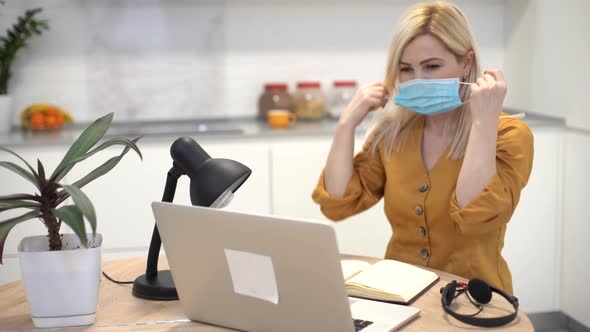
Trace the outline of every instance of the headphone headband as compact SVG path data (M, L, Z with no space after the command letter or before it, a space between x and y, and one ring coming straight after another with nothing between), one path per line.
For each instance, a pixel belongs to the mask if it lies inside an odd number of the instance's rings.
M514 308L514 312L508 315L497 317L484 318L461 314L452 310L450 306L455 296L457 290L457 286L463 287L460 291L459 295L465 292L464 283L458 282L454 280L441 289L441 303L445 312L460 321L471 325L483 327L498 327L509 323L516 318L518 311L519 303L517 298L508 294L502 290L491 285L480 279L473 279L469 281L467 290L469 294L475 291L476 295L474 297L476 301L483 304L488 303L491 298L493 292L497 293L507 300Z

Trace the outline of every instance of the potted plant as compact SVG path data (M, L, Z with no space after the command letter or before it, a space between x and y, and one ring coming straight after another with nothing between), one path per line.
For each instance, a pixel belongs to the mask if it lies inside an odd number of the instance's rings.
M12 124L11 99L8 93L8 84L11 77L11 67L17 53L21 48L26 47L26 43L32 36L41 34L43 29L48 30L48 24L46 20L38 20L35 16L42 11L42 8L27 10L23 16L18 17L17 21L12 27L7 30L6 36L0 36L0 132L9 132ZM0 4L4 4L1 0Z
M12 154L23 162L26 168L7 161L0 161L0 167L7 169L26 179L36 187L36 194L17 194L6 196L0 196L0 213L16 209L29 210L20 216L0 221L0 264L6 238L11 229L19 223L32 219L40 219L48 229L48 235L27 237L20 242L18 251L25 289L34 324L40 328L88 325L94 322L98 296L101 266L101 236L96 231L97 220L95 210L89 198L81 191L82 187L113 169L131 148L142 158L141 153L135 143L140 139L114 138L105 141L95 147L108 130L113 118L113 112L98 119L82 132L69 149L59 164L51 174L47 173L41 161L37 160L36 169L16 153L0 145L0 150ZM69 185L62 182L64 177L76 164L115 144L125 147L118 156L112 157L85 176ZM74 234L60 234L60 227L63 222L73 230ZM92 232L87 232L84 218L89 224ZM71 203L63 204L70 197Z

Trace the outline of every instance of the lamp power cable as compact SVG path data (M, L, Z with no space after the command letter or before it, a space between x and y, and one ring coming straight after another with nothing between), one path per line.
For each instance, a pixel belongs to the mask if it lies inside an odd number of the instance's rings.
M114 283L119 284L132 284L135 282L133 281L122 281L116 280L111 277L103 271L102 274L105 278Z

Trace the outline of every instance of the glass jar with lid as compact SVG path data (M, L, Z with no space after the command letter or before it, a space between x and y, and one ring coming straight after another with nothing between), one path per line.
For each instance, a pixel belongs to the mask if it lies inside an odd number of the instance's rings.
M345 111L348 105L356 92L357 88L357 81L334 81L333 86L330 92L329 101L329 107L328 114L333 118L339 118L341 114Z
M264 85L264 92L260 96L258 102L259 117L262 119L266 119L268 111L273 110L284 110L292 112L294 111L294 101L292 96L288 92L288 87L286 83L268 83Z
M304 119L314 120L323 118L326 111L326 99L321 90L321 84L318 82L297 82L297 89L294 94L295 108L295 112L298 119Z

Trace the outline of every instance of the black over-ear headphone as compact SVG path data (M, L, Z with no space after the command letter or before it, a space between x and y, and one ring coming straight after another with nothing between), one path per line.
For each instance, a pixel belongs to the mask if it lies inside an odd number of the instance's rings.
M445 312L458 320L467 324L483 327L497 327L507 324L515 319L518 311L519 303L517 298L506 293L500 289L490 285L482 279L471 279L469 283L453 281L449 283L444 287L440 289L442 306ZM492 292L496 292L506 299L514 308L514 312L508 315L497 317L486 318L474 317L483 310L483 304L489 303L492 297ZM449 308L453 299L466 292L468 299L480 310L474 314L467 315L458 313ZM477 303L473 303L472 297Z

